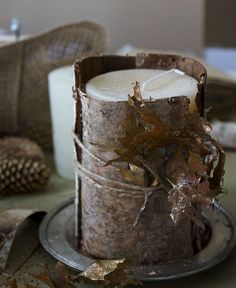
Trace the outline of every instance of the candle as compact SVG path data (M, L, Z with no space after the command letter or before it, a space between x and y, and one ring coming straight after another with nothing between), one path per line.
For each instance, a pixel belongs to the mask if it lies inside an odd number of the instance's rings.
M190 111L194 112L197 110L195 100L197 92L197 80L176 69L167 70L155 69L128 69L126 70L121 70L105 73L91 79L86 86L86 92L88 97L99 100L108 101L127 101L128 94L132 95L132 88L137 80L140 84L143 99L157 99L181 96L187 96L190 101Z
M73 109L73 105L74 105L72 97L73 73L71 66L67 66L54 70L49 73L48 79L49 89L50 103L52 123L53 133L53 138L54 152L56 168L57 172L63 177L70 179L74 179L73 154L73 142L72 138L73 116L74 116Z

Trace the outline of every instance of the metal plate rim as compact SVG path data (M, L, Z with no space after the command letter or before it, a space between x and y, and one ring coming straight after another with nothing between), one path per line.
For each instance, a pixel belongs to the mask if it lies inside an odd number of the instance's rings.
M50 237L48 237L49 229L50 222L55 220L63 211L69 207L72 207L74 202L74 198L70 198L53 209L46 215L41 224L39 230L39 238L42 245L47 252L56 259L61 262L67 265L71 268L77 271L83 271L90 265L96 261L97 259L86 256L79 252L74 250L66 238L62 234L66 231L61 230L62 235L60 240L66 245L66 249L69 249L72 254L76 254L78 262L73 262L68 255L63 255L64 251L56 251L55 246L55 242L50 244ZM135 275L135 277L142 281L147 282L170 280L176 279L188 276L207 270L215 266L220 263L228 257L234 247L236 243L236 223L233 216L227 211L221 207L217 207L220 216L222 216L228 220L227 226L228 224L230 228L231 226L232 234L231 240L226 242L226 247L217 253L213 259L207 259L211 261L206 261L191 270L183 271L179 273L166 276L162 276L146 274L146 276ZM78 263L81 261L83 263Z

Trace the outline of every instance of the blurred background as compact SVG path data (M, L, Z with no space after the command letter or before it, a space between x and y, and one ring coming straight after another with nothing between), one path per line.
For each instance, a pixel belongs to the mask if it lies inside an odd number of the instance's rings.
M200 53L204 45L204 38L205 14L206 4L204 0L148 0L144 1L140 0L101 0L97 1L91 0L69 0L65 1L55 0L1 0L0 19L0 27L8 30L11 17L18 17L22 22L22 34L36 34L54 27L68 23L89 20L97 22L104 26L108 31L110 39L110 51L114 52L124 44L128 42L135 46L146 48L171 49L182 49L189 48ZM211 1L213 6L215 1Z
M236 47L236 39L233 35L236 24L236 19L235 15L236 7L236 1L232 0L180 0L176 1L172 0L148 0L144 1L140 0L101 0L97 1L89 0L69 0L65 1L55 0L1 0L0 17L0 27L8 34L11 17L16 17L20 19L22 23L22 34L32 35L41 33L43 31L72 22L77 22L85 20L91 20L99 23L107 29L109 37L109 47L108 52L114 52L127 43L140 48L179 50L186 52L205 56L209 61L217 66L226 70L234 70L236 65L236 60L230 63L222 63L222 57L228 56L236 58L234 47ZM210 49L213 47L217 47L232 48L224 51Z
M180 0L176 1L172 0L148 0L144 1L140 0L102 0L98 1L88 0L69 0L65 1L53 0L1 0L0 19L0 27L4 29L8 30L11 17L18 17L23 22L22 31L23 34L34 34L71 22L76 22L84 20L90 20L98 22L107 28L110 38L110 51L114 51L120 47L123 43L129 42L134 45L145 48L172 49L190 49L200 54L206 46L215 46L234 47L236 44L236 38L231 36L236 23L236 19L235 15L236 7L236 2L233 0Z

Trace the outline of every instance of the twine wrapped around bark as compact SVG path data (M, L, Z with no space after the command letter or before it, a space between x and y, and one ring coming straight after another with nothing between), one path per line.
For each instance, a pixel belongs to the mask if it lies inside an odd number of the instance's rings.
M120 190L124 192L128 190L148 192L153 192L157 189L155 188L143 188L139 186L120 182L102 177L101 175L92 173L92 172L84 168L79 162L76 163L76 168L79 174L81 174L81 177L85 175L86 175L90 178L89 179L94 181L95 183L99 183L99 181L103 181L109 183L110 185L111 190L118 190L117 186L120 186L126 190ZM107 162L99 158L93 154L87 149L85 147L79 139L77 135L75 133L74 135L74 139L76 144L81 148L83 152L87 154L95 160L99 162L103 167L106 163ZM119 169L120 168L113 165L111 166L118 171ZM111 187L115 185L115 188Z
M126 183L119 170L115 165L106 166L102 163L114 158L115 154L111 151L102 151L98 145L115 145L120 137L124 136L124 130L123 123L127 116L133 114L132 109L126 101L110 102L93 99L86 97L85 84L92 78L100 74L115 70L137 68L165 69L178 68L199 81L196 102L199 114L204 115L204 92L206 72L203 66L194 60L173 55L153 55L138 55L134 57L111 56L89 57L75 63L75 87L74 94L76 101L75 142L78 178L76 190L76 215L78 239L82 250L97 257L108 259L127 258L138 263L153 263L191 256L193 252L191 222L188 218L182 219L178 224L174 224L170 217L170 204L167 198L167 192L160 188L146 187L136 187L135 183ZM160 113L164 117L168 117L169 104L166 98L150 102L150 104L156 113Z
M99 188L106 189L103 191L108 193L113 192L128 193L136 196L140 195L140 193L144 195L144 201L134 221L133 226L134 227L137 225L140 218L146 207L148 201L153 192L159 193L157 187L142 187L135 185L129 184L108 179L97 174L93 173L85 168L78 161L75 166L77 174L80 179L85 179L93 185ZM104 166L106 163L106 161L102 160L93 154L87 149L85 147L76 134L74 134L74 139L76 144L82 149L83 153L87 153L90 157L94 159L100 163ZM119 167L112 166L116 169L119 169Z
M31 139L37 142L45 148L51 148L51 121L48 92L47 76L50 71L64 65L72 65L76 58L83 56L97 55L105 51L107 42L105 29L96 23L88 22L81 22L74 24L66 25L47 32L38 36L32 37L22 41L0 47L0 135L17 134Z

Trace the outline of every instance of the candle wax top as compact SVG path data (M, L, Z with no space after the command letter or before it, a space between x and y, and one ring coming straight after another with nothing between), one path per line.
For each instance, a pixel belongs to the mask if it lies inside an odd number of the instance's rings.
M154 99L167 98L177 96L187 96L191 98L195 97L197 93L197 80L187 75L181 75L177 73L166 73L166 70L150 69L129 69L127 70L122 70L114 71L100 75L91 79L86 86L86 92L88 97L105 101L127 101L128 94L132 95L135 82L138 81L141 88L143 83L158 75L158 78L146 84L142 93L142 97L145 99Z

